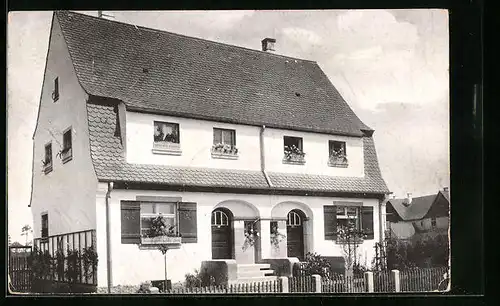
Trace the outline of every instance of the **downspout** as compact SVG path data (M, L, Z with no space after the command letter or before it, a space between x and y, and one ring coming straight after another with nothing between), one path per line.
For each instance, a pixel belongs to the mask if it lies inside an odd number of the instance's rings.
M112 283L112 262L111 257L112 259L111 253L112 255L111 248L111 233L110 218L111 212L110 205L109 201L111 192L113 189L113 182L108 182L108 188L105 199L106 205L106 248L107 252L106 256L107 258L107 281L108 293L111 293Z
M269 176L268 175L266 171L265 162L265 156L264 137L265 125L262 125L260 133L260 150L261 166L261 170L266 180L266 181L271 188L273 187Z

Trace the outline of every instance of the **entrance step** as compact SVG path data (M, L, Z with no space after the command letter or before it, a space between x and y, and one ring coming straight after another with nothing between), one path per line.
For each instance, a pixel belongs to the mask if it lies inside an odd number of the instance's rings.
M238 264L237 267L238 267L238 271L243 270L253 270L251 271L258 269L256 270L270 269L270 264Z
M240 271L238 269L237 274L238 278L242 278L257 277L271 276L274 275L274 270L266 269L264 270L259 270L255 271L251 270L244 271L246 270Z

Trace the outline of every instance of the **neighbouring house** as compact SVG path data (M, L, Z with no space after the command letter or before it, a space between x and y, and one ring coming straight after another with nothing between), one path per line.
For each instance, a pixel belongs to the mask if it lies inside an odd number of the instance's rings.
M35 131L31 207L34 220L34 235L37 245L50 251L94 245L99 257L96 282L98 286L135 284L147 280L161 280L164 276L164 258L149 235L152 219L162 214L174 235L163 241L172 247L166 254L169 278L173 281L183 280L185 274L200 268L201 262L235 267L238 277L246 277L253 264L291 258L303 259L307 252L316 252L324 256L342 256L341 247L336 243L335 228L350 219L368 234L359 248L369 263L374 255L374 244L384 239L384 213L388 190L380 172L371 129L358 118L315 61L277 55L270 52L275 39L263 39L263 50L253 50L66 11L56 11L53 16L49 45L37 123ZM282 233L286 238L274 241L277 232ZM259 270L269 266L253 265Z
M394 198L387 201L386 208L387 235L399 239L408 239L417 236L434 236L438 234L447 234L449 226L449 221L450 201L448 188L445 188L436 194L412 198L411 193L408 193L407 197L403 199L398 199Z

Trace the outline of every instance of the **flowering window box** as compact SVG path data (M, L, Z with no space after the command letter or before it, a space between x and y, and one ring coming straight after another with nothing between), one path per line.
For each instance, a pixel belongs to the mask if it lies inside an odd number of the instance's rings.
M157 236L155 237L141 237L141 244L146 245L181 245L181 237L165 236Z
M346 157L330 156L328 163L328 166L333 167L347 168L348 166L348 161Z
M153 144L153 153L159 154L172 155L181 155L182 153L181 146L180 148L180 143L177 143L165 141L155 141Z
M305 164L305 153L290 153L285 155L283 159L283 163L290 164L301 164L299 165Z
M219 143L212 146L211 151L212 158L227 159L238 159L238 150L234 145L224 144Z

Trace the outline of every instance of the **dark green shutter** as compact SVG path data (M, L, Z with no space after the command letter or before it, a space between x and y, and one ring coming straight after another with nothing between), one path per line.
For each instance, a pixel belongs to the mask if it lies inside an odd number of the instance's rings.
M140 202L136 201L121 201L121 244L140 244Z
M373 213L374 211L373 207L366 206L368 207L361 207L362 216L361 217L362 225L362 229L366 235L366 239L374 239Z
M332 205L328 205L330 206L323 206L324 208L324 230L325 240L335 240L336 238L336 206Z
M178 207L179 227L179 232L181 235L183 243L197 243L197 204L190 202L180 202Z

